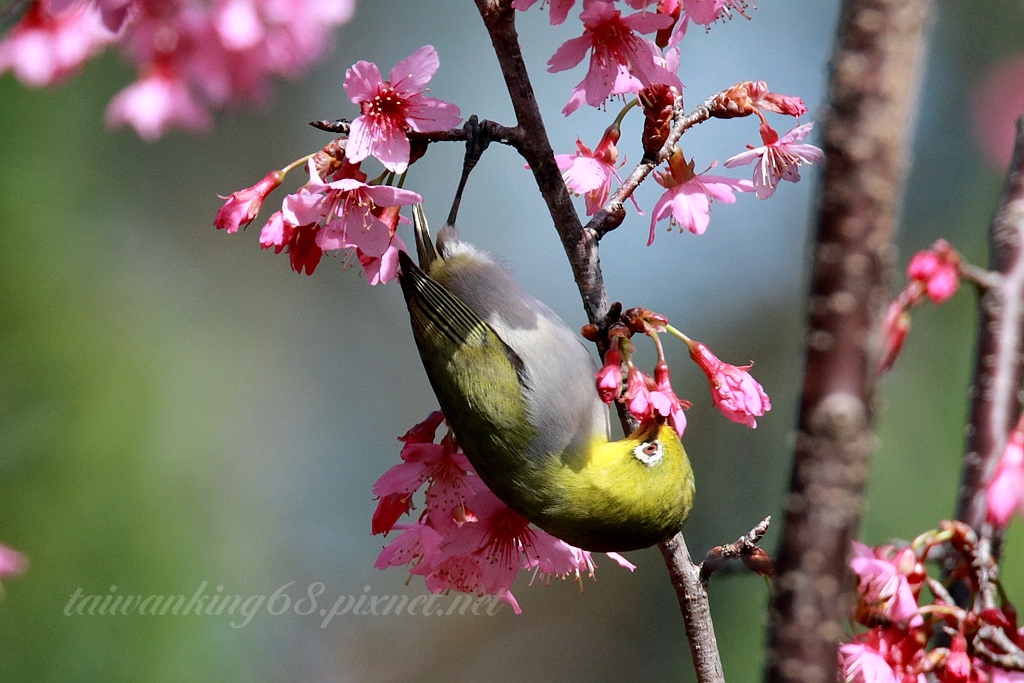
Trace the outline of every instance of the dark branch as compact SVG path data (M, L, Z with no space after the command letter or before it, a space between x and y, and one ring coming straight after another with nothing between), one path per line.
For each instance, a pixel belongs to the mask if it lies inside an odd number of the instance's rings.
M1024 118L1018 120L1014 152L999 201L989 229L990 246L989 287L981 291L978 328L979 334L971 396L971 405L956 517L992 540L992 554L998 559L1003 529L995 529L986 521L984 490L1000 458L1009 434L1021 413L1021 389L1024 378L1021 353L1024 346L1024 184Z

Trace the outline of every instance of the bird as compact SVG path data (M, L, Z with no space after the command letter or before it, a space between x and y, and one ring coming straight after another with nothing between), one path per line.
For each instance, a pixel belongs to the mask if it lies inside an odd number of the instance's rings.
M497 257L462 240L450 217L433 244L422 205L413 206L413 217L418 264L404 251L399 252L399 278L409 313L414 338L429 381L452 431L481 480L507 505L541 529L585 551L612 552L635 550L665 541L680 530L693 504L694 478L688 456L675 430L657 415L621 440L610 440L608 408L599 397L594 380L596 366L588 349L558 315L523 289Z

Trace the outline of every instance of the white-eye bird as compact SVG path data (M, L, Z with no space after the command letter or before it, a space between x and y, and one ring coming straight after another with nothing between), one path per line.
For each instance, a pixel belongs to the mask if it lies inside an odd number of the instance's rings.
M620 441L609 441L609 413L595 389L595 361L574 333L551 309L523 290L494 257L460 240L453 225L441 229L434 249L421 206L413 207L419 268L405 252L400 252L400 280L411 317L413 333L429 380L443 411L465 453L484 483L505 503L544 530L573 545L592 551L625 551L649 546L673 536L681 527L691 508L694 490L692 468L677 433L661 419L652 421Z

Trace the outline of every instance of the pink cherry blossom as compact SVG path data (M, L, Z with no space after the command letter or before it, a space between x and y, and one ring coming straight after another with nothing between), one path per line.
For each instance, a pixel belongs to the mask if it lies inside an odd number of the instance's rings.
M227 200L215 217L214 224L217 229L223 229L228 233L234 233L241 227L247 226L256 216L267 196L271 192L280 186L285 174L281 171L272 171L254 186L234 192L228 197L220 197Z
M28 569L28 559L21 553L0 544L0 577L17 576L23 574Z
M291 268L298 273L305 271L307 275L312 275L321 259L323 252L316 244L319 226L315 224L301 224L294 221L294 217L286 217L285 210L280 210L271 215L267 222L261 230L260 239L261 248L266 249L273 247L277 254L287 249ZM294 197L299 195L288 195Z
M9 70L24 84L35 87L52 86L76 73L86 60L97 54L116 37L102 26L99 15L88 7L76 6L58 14L48 13L41 2L33 2L21 18L0 41L0 75Z
M436 412L403 436L402 463L390 469L374 484L374 492L380 499L372 523L373 533L401 532L378 556L375 567L408 566L411 574L423 576L426 587L433 592L457 591L493 595L509 603L517 614L522 612L510 589L518 573L525 570L540 577L593 575L594 563L591 553L571 546L535 527L497 498L479 479L449 430L436 444L436 430L440 423L440 412ZM411 496L426 483L426 511L415 524L398 524L397 520L412 509ZM635 567L619 555L610 553L609 557L631 572Z
M916 559L911 549L907 548L894 552L889 548L885 547L874 549L856 541L852 542L853 556L850 561L850 567L860 580L858 588L862 602L868 604L881 611L895 623L903 627L920 625L923 621L920 615L916 597L908 579L909 575L917 570Z
M705 174L694 174L694 161L687 162L677 147L668 160L669 171L665 173L655 172L655 180L667 189L654 206L647 245L651 245L655 238L655 224L667 217L671 223L698 235L703 234L709 224L710 203L713 199L729 204L736 203L735 192L749 192L755 189L750 181Z
M927 683L927 677L920 672L925 655L924 642L904 630L896 628L874 628L860 635L852 642L841 645L839 649L840 674L843 681L850 683Z
M612 175L616 175L616 162L618 158L618 151L615 145L620 133L616 125L607 129L596 149L592 151L578 139L576 143L578 149L575 155L555 155L556 162L563 175L567 187L573 194L584 194L587 215L593 215L602 208L609 196Z
M883 320L881 328L882 350L879 359L877 372L881 373L889 371L894 364L903 346L910 328L910 318L902 301L897 300L890 303Z
M930 299L936 304L942 303L950 298L956 292L959 282L959 274L960 256L947 241L941 239L936 241L931 249L917 252L911 259L908 265L907 274L910 279L922 283Z
M746 0L681 0L688 17L698 24L707 25L723 17L731 17L731 12L734 10L742 16L746 16L745 11L747 4Z
M356 0L220 0L216 2L170 2L159 0L33 0L23 18L0 43L0 73L10 69L27 85L50 86L71 74L108 44L118 43L122 55L138 73L137 82L122 91L108 107L107 120L112 125L132 124L145 139L157 138L173 126L200 131L210 125L209 110L238 102L266 102L272 76L297 77L326 50L329 29L350 19Z
M112 99L107 108L106 119L109 126L116 127L129 123L143 140L149 141L158 140L169 127L177 126L192 130L205 130L211 126L212 121L205 107L198 102L178 73L168 68L156 68L148 74L123 90Z
M1010 434L1010 436L995 471L986 489L986 512L988 521L997 526L1002 527L1006 525L1015 511L1024 515L1024 416Z
M679 437L683 436L687 422L684 410L692 405L688 401L684 401L678 398L671 387L668 364L660 360L655 367L655 379L656 389L650 392L650 400L655 412L666 418L668 423L676 432Z
M854 642L841 645L839 649L839 660L843 681L850 683L901 683L884 657L878 652L865 643Z
M371 155L380 160L388 169L397 173L404 173L410 161L410 146L406 133L410 130L422 132L444 130L454 127L462 120L457 106L423 94L427 83L439 67L439 60L434 47L427 44L400 62L391 70L388 81L384 81L377 66L371 62L360 61L347 70L344 88L351 101L361 106L361 115L353 121L346 151L347 158L353 162L358 162Z
M648 379L652 385L654 380L630 363L627 374L627 387L620 400L624 402L630 414L642 422L653 417L654 411L648 386Z
M756 196L760 199L767 199L773 194L779 181L799 182L800 178L799 167L803 163L810 164L824 160L824 152L813 145L798 143L807 136L813 127L813 122L794 128L781 138L769 125L763 123L760 128L763 146L755 148L748 145L749 151L736 155L725 161L724 165L729 168L756 162L753 179Z
M622 385L623 377L621 365L623 361L622 354L617 345L608 349L605 355L603 367L595 374L599 395L605 403L610 403L618 398L622 391Z
M1003 172L1009 165L1016 135L1016 121L1024 107L1024 55L1018 54L992 66L981 82L969 95L965 93L963 99L971 111L973 137L980 147L984 160L994 169Z
M771 409L770 400L759 383L747 372L753 364L740 367L721 362L703 343L695 342L690 345L690 356L701 368L708 378L714 402L722 414L732 421L756 428L756 417L762 416Z
M570 10L575 3L575 0L545 0L549 6L550 25L561 25L565 20ZM517 10L526 11L533 7L538 0L513 0L512 7Z
M583 80L577 85L569 102L563 110L564 115L572 113L584 102L595 107L600 106L610 96L636 92L653 83L667 83L681 89L682 85L676 76L665 68L662 54L653 42L638 35L655 31L670 26L674 21L671 16L648 12L640 12L624 17L611 1L591 0L585 3L581 18L584 24L584 34L564 43L548 62L550 72L559 72L576 66L591 52L589 69Z

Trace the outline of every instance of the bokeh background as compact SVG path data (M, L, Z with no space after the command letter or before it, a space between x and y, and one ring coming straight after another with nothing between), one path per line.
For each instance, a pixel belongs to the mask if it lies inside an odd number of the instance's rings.
M356 115L341 87L345 68L360 58L377 62L384 71L426 42L437 46L442 61L431 92L471 113L511 125L513 116L485 31L471 3L364 0L325 61L303 82L282 83L269 107L225 114L208 135L171 134L151 145L102 125L105 103L131 76L114 54L107 54L60 88L36 92L0 76L0 538L31 557L30 572L6 582L0 605L0 681L346 681L453 680L535 681L694 680L675 599L657 550L630 553L634 575L600 557L597 581L516 584L522 616L339 616L322 629L319 616L260 612L242 629L226 616L64 616L71 593L128 595L216 593L269 596L283 585L294 603L314 581L325 584L322 597L426 593L401 568L380 572L371 567L385 540L369 535L373 481L399 458L397 437L436 406L414 348L398 286L368 287L357 271L327 257L312 278L290 272L286 258L258 249L259 218L245 233L228 236L211 227L220 199L329 140L305 121ZM807 239L817 172L808 168L804 183L782 186L770 202L743 195L735 206L716 205L705 236L659 232L655 246L645 247L648 219L634 214L601 244L610 297L655 309L734 364L751 360L775 407L752 432L720 417L681 345L669 346L677 392L694 400L685 441L697 472L698 500L685 532L694 554L734 539L767 514L779 516L788 473L799 381ZM1001 182L1001 170L985 164L969 130L974 89L990 67L1024 49L1024 7L1005 0L979 7L967 2L940 2L925 74L897 264L943 235L975 263L986 263L986 228ZM952 513L974 341L974 298L967 289L940 309L919 308L903 359L882 384L881 426L862 537L869 543L916 536ZM739 80L766 79L774 91L804 96L813 120L818 115L839 3L774 0L742 17L686 37L681 74L691 103ZM506 257L525 286L576 326L584 320L567 263L529 175L511 149L493 146L471 180L459 220L465 237ZM547 75L544 62L577 29L548 27L546 11L519 16L526 53L556 151L571 152L577 134L592 147L615 112L580 111L567 120L558 113L583 70ZM729 681L759 680L768 588L757 576L716 576L710 597ZM423 193L432 222L443 222L462 160L459 145L436 146L412 170L407 186ZM702 168L758 140L755 120L707 122L684 136L684 151ZM1024 537L1013 523L1003 577L1011 599L1024 603ZM640 203L652 207L657 189L644 187ZM619 148L636 163L639 146L625 142Z

